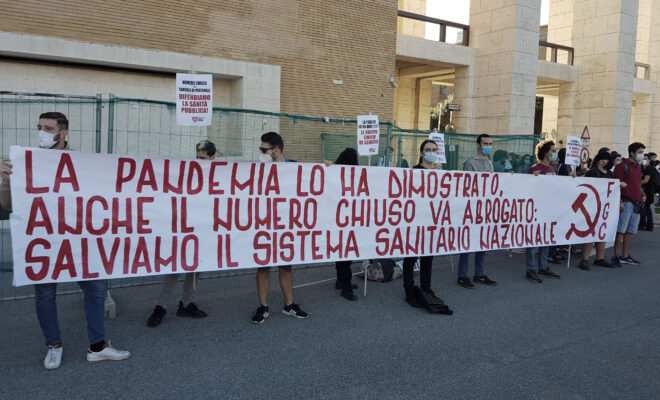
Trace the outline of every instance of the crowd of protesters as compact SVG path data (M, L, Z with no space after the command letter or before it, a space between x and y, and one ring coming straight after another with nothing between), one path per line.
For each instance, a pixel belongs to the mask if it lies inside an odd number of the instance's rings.
M608 268L641 264L630 253L632 240L638 230L653 230L654 198L660 187L660 163L655 153L646 153L644 144L637 142L630 144L625 155L602 147L584 168L573 168L565 164L566 150L557 148L553 140L545 140L537 144L534 155L519 156L502 150L493 151L493 141L491 136L484 134L477 136L475 153L464 162L463 171L517 173L540 175L558 175L593 178L619 179L621 188L620 213L611 261L605 258L605 243L584 243L579 269L589 270L591 249L596 248L596 257L591 265ZM104 303L107 287L106 280L78 281L84 295L89 345L87 352L87 361L122 360L130 357L130 352L113 348L105 338L104 315ZM410 306L423 308L432 313L452 315L451 309L431 290L432 255L419 258L419 285L415 285L413 270L418 257L405 257L402 269L405 300ZM60 367L63 349L57 313L56 296L57 283L35 285L36 312L48 349L44 362L45 369L54 369ZM48 112L40 115L37 126L39 147L47 149L68 150L68 121L65 115L58 112ZM526 248L526 267L524 277L532 283L542 283L544 279L560 279L559 275L548 267L548 263L559 264L565 259L558 249L548 247ZM475 285L497 286L497 282L486 276L486 252L473 252L474 272L471 280L468 273L471 254L460 254L457 284L466 289L474 289ZM195 285L199 273L189 273L184 276L182 296L175 315L183 317L203 318L208 315L199 308L194 298ZM293 299L293 272L291 266L279 266L279 285L284 296L283 314L300 319L309 317ZM164 275L160 293L153 310L147 321L149 328L161 324L179 278L178 274ZM269 267L257 268L256 283L259 305L251 318L253 323L262 324L270 313L268 298L270 283ZM269 131L261 137L260 162L294 162L284 156L284 143L280 135ZM335 286L346 300L354 301L358 298L352 291L358 287L352 281L351 261L336 262L337 279ZM426 139L420 146L418 162L414 169L439 169L437 143ZM10 179L13 167L9 160L4 160L0 170L0 207L11 212ZM197 159L213 160L217 150L212 142L202 141L195 148ZM358 155L354 149L346 148L334 163L341 165L358 165Z

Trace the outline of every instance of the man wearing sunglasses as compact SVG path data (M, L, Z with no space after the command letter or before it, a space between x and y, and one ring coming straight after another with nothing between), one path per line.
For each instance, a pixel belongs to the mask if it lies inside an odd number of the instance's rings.
M308 318L308 314L302 310L299 306L293 302L293 285L292 270L291 266L279 266L279 283L284 296L285 304L282 310L283 314L302 319ZM275 132L267 132L261 136L260 157L260 162L292 162L295 160L290 160L284 157L283 152L284 143L280 135ZM269 315L269 309L267 300L270 283L270 267L257 268L257 286L260 305L255 312L252 318L252 323L261 324Z

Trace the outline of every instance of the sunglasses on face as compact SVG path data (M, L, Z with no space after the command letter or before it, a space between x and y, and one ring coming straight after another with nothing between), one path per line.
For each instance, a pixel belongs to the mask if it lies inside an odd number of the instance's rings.
M268 152L269 151L274 149L274 147L265 148L263 147L259 147L259 150L264 154Z

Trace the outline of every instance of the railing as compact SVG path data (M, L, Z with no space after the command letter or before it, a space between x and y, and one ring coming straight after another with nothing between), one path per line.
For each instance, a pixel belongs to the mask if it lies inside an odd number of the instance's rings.
M635 66L634 75L635 78L639 78L639 70L641 69L645 70L643 72L643 77L639 79L649 80L650 78L650 65L645 63L635 62Z
M454 28L462 30L463 34L461 45L468 46L469 44L469 25L460 24L455 22L438 19L422 15L399 10L397 16L410 19L435 24L440 26L439 39L440 42L446 42L446 33L447 27Z
M557 63L558 50L567 51L567 65L573 65L574 55L574 48L557 44L544 41L539 41L539 46L542 47L548 48L551 50L551 54L550 61Z

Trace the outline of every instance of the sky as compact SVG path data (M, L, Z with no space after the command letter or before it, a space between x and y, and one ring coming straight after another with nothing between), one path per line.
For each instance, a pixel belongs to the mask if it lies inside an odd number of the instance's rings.
M459 23L469 25L469 10L470 0L427 0L427 10L426 15L431 17ZM540 25L547 25L549 12L549 0L541 0L541 12ZM427 24L427 32L426 37L430 39L438 36L437 24L435 30L432 24ZM455 41L456 32L452 32L448 30L447 35L448 41Z

